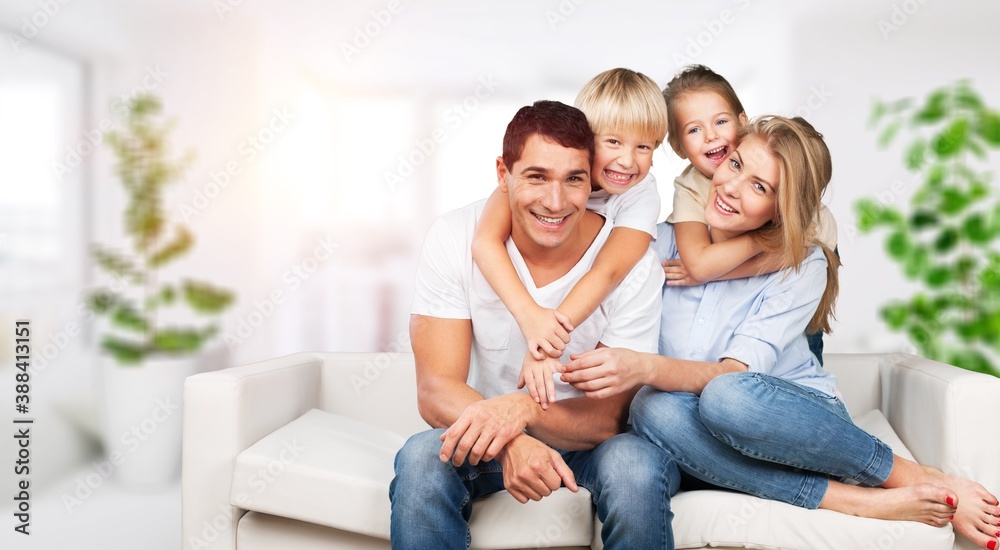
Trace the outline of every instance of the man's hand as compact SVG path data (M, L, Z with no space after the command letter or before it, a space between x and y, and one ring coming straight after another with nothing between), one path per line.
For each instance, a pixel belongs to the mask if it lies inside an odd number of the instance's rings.
M620 348L607 348L604 347L571 356L571 361L562 366L563 372L562 380L583 392L587 398L604 398L619 394L646 383L649 375L647 364L641 360L641 354L631 350Z
M560 370L560 362L556 358L546 357L540 361L535 359L529 352L523 362L522 369L519 374L517 388L520 389L526 386L530 395L535 402L540 404L542 409L547 409L550 402L554 402L556 398L553 375Z
M524 393L513 393L478 401L468 406L461 415L441 436L443 442L439 458L444 462L450 461L456 466L460 466L467 461L472 465L495 458L511 439L523 433L538 408Z
M516 319L528 346L528 351L536 360L541 361L546 357L559 358L570 339L569 333L574 330L569 317L555 310L535 306L530 312L520 316Z
M675 260L668 260L661 262L665 275L667 286L690 286L702 284L701 282L691 277L687 269L679 258Z
M505 489L522 504L530 500L538 501L547 496L564 484L573 492L578 492L574 474L558 452L533 437L523 433L511 441L500 454Z

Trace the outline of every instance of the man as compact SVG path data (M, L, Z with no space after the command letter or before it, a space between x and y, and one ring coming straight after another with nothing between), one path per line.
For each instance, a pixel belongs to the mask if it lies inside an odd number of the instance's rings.
M419 265L410 331L416 361L419 413L434 429L413 436L396 456L396 476L391 485L393 549L467 548L472 499L505 489L521 503L544 498L563 485L576 492L581 485L591 492L603 525L605 548L673 548L669 499L680 481L677 468L660 449L635 436L623 433L634 389L606 399L586 399L581 391L557 380L557 400L545 410L515 387L526 344L513 319L472 260L470 246L484 200L441 216L428 232ZM583 112L558 102L542 101L520 109L508 126L497 168L499 189L509 197L513 226L506 246L519 276L538 305L554 309L590 267L612 228L601 216L586 210L594 148L593 135ZM606 345L656 352L663 274L653 254L649 251L593 314L574 330L562 358Z

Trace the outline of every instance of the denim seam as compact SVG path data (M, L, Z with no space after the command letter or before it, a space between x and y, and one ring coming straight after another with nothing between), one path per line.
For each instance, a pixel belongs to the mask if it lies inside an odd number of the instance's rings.
M477 467L471 470L471 472L465 476L461 478L464 481L473 481L477 479L482 475L489 474L502 473L502 467L498 465L494 466L490 466L486 468L481 468Z
M468 521L466 521L466 529L465 527L466 541L465 548L468 550L471 548L471 530ZM464 510L467 505L470 505L471 497L471 493L467 491L459 510Z

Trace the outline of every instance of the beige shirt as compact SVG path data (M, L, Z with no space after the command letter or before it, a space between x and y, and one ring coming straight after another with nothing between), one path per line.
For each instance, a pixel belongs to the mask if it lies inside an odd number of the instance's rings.
M673 209L666 221L670 223L693 222L705 223L705 210L708 204L711 180L698 171L693 165L689 164L674 181L674 190ZM836 220L825 205L821 205L816 231L818 240L832 250L837 247L838 237Z

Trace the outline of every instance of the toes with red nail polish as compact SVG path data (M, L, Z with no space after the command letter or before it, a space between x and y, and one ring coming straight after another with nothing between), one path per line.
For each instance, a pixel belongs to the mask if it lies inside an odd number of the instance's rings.
M992 540L987 543L987 546L988 550L996 550L997 545L997 541L996 540Z
M954 502L953 498L949 496L949 497L946 498L946 501L949 506L954 506Z

